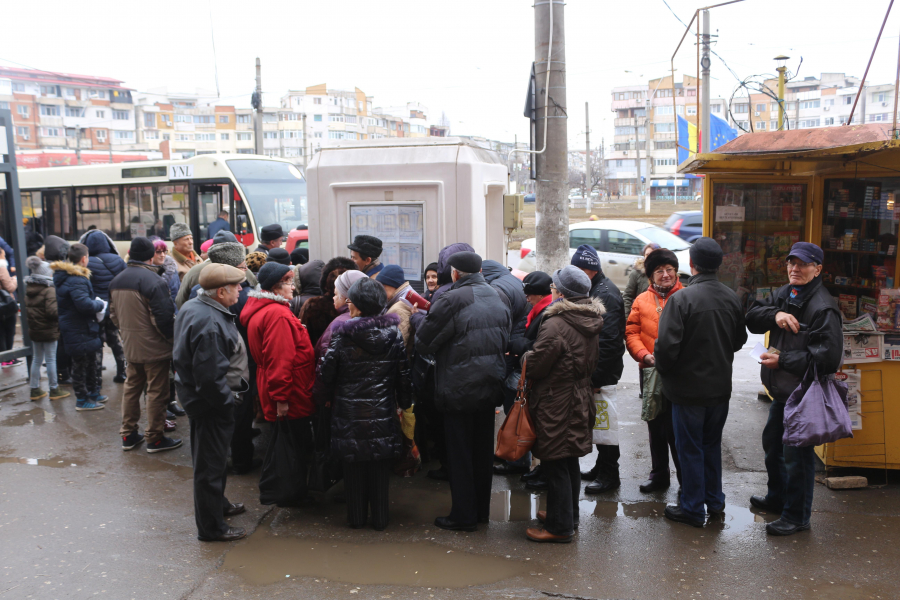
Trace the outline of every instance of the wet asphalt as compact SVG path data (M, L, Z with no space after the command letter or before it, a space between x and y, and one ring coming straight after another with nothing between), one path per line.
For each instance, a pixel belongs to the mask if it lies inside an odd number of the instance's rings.
M725 518L699 529L667 521L662 515L665 503L674 501L675 489L648 495L637 490L650 468L646 429L639 417L636 364L628 357L619 390L622 487L602 496L581 496L580 528L572 544L534 544L523 536L545 498L527 491L517 477L494 477L491 522L474 533L453 533L434 528L433 519L450 511L449 485L426 478L423 471L411 478L391 480L391 522L386 531L348 529L343 506L328 496L308 508L279 509L258 504L257 474L228 476L228 499L246 504L248 511L229 520L252 533L247 539L232 543L202 543L195 539L187 417L181 418L174 436L186 439L183 448L149 456L144 447L123 453L118 436L121 385L113 384L114 365L108 356L103 389L110 397L107 410L76 413L74 399L29 401L27 384L0 391L0 600L26 598L196 599L217 598L582 598L586 599L727 598L807 598L847 600L900 597L900 576L897 572L900 543L900 476L869 470L870 488L835 492L817 484L811 530L785 539L766 536L764 524L778 517L749 508L749 495L766 490L760 436L769 404L758 400L758 366L747 354L758 338L754 335L737 358L732 402L724 437ZM25 380L23 366L0 371L0 388ZM593 456L581 459L585 468L593 464ZM256 440L262 449L266 434Z

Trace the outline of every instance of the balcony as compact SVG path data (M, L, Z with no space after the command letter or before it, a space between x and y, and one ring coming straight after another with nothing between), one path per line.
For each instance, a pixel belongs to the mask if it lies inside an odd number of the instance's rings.
M632 127L638 124L639 121L643 121L644 117L633 118L632 116L628 118L618 118L614 119L614 126L628 126Z
M655 133L653 137L654 141L675 141L677 138L677 133L670 133Z
M627 100L613 100L611 104L611 110L615 110L631 108L641 108L645 106L644 101L640 99L636 99L632 98Z
M64 124L63 117L59 116L46 116L40 115L40 126L45 127L62 127Z

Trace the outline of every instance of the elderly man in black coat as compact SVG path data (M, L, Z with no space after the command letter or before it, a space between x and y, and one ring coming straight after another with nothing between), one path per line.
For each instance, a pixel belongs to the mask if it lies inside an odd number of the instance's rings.
M505 354L508 346L511 326L510 311L481 273L482 258L474 252L465 251L453 254L448 261L452 271L453 286L434 302L416 334L417 351L435 356L435 405L444 416L447 458L453 508L448 517L439 517L434 521L437 527L450 530L475 531L478 523L486 523L489 517L494 443L494 410L502 401L502 386L506 372Z

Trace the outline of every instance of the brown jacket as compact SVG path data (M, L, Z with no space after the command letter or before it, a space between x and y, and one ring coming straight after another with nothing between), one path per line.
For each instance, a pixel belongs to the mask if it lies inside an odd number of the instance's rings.
M110 285L110 301L109 314L112 321L120 330L126 360L138 364L150 363L172 359L175 306L165 281L160 275L165 269L141 262L129 261L127 268L114 278Z
M599 359L599 334L602 328L605 309L599 299L580 298L573 301L562 299L553 303L545 309L542 324L532 351L525 353L526 375L532 384L529 400L531 415L538 436L532 452L542 460L556 460L564 458L585 456L592 451L592 428L596 413L591 382L591 376Z
M59 327L56 291L51 278L31 275L25 279L26 287L25 302L30 338L36 342L50 342L59 340Z
M175 260L177 264L179 279L183 280L186 273L193 267L201 262L198 256L192 251L189 257L183 255L173 248L171 251L171 255Z

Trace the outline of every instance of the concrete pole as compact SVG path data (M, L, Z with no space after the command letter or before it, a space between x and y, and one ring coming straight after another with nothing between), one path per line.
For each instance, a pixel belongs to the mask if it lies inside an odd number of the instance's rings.
M261 82L261 65L260 60L257 56L256 61L256 92L259 104L255 116L255 126L256 154L260 155L264 154L263 147L263 129L262 122L263 108Z
M642 195L643 188L641 180L641 159L639 145L639 128L637 124L638 119L635 115L635 147L637 155L636 162L636 175L635 186L638 199L637 204L637 208L640 210L642 206ZM645 127L649 127L647 115L644 119L645 123Z
M702 70L701 91L701 153L710 153L711 135L710 98L711 79L710 76L710 68L711 64L710 55L710 21L709 10L702 11L702 51L701 66Z
M82 133L81 127L80 125L76 127L76 165L82 165L81 147L80 145Z
M591 197L592 189L591 155L589 119L589 111L588 102L585 102L585 125L586 145L585 164L586 192L585 202L586 214L590 214L592 207Z
M786 67L781 66L776 69L778 73L778 101L779 105L778 118L778 130L783 130L784 126L785 106L784 102L785 92L785 77ZM795 129L797 126L795 122Z
M536 95L536 148L544 148L545 101L547 69L550 69L549 102L545 152L535 155L537 171L536 190L537 228L536 233L537 269L549 273L569 264L569 219L566 189L568 180L567 147L567 106L565 72L564 0L543 0L535 3L535 66L538 89ZM553 27L551 64L547 65L551 9L553 13Z

